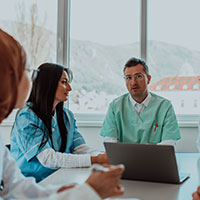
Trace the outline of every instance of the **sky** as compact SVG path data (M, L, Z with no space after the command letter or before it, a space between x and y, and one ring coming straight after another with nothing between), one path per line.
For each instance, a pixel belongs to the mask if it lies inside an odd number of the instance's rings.
M140 41L140 29L139 25L140 21L140 0L71 0L71 21L70 25L71 29L71 38L82 40L87 40L107 45L127 44ZM199 10L200 6L200 0L148 0L148 39L151 40L163 41L168 43L180 45L191 49L200 50L199 40L200 32L200 28L199 24L200 14ZM56 32L57 15L57 0L0 0L1 5L0 8L0 19L5 19L16 20L16 4L23 1L26 2L27 5L35 1L38 5L40 18L42 19L46 16L46 22L45 27L54 32ZM26 14L30 11L26 8Z
M115 45L116 44L132 43L139 40L139 24L140 6L139 1L133 0L71 0L71 36L78 39L81 38L85 38L86 40L90 40L98 42L98 43Z
M56 32L57 28L57 0L0 0L0 20L6 20L17 21L17 14L19 9L19 5L22 4L24 5L24 15L28 16L28 19L30 19L30 5L32 5L34 3L38 4L37 5L39 17L38 18L38 22L42 24L45 18L45 27L50 30L54 32ZM47 4L48 2L48 6Z
M96 41L105 44L116 44L131 43L139 40L140 36L140 29L139 25L140 19L140 0L87 0L72 0L71 5L72 8L71 13L72 22L71 23L71 35L78 39L85 38L83 39ZM200 34L200 28L199 24L200 14L199 10L200 8L200 0L148 0L148 39L153 40L162 41L187 47L193 49L200 50L199 40Z

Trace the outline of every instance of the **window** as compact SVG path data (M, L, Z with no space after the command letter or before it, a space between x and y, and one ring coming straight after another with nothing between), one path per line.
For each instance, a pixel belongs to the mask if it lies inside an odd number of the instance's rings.
M31 69L37 68L40 63L48 61L51 62L56 62L56 41L57 19L57 2L53 0L46 0L42 1L38 0L28 0L30 1L22 0L14 0L16 1L9 0L5 1L1 0L1 4L0 11L1 14L0 21L1 28L9 33L17 39L24 47L28 55L29 62ZM48 2L48 8L46 5Z
M194 107L197 108L198 106L198 101L196 100L194 100Z
M123 77L123 66L128 59L133 56L140 57L140 45L139 40L140 28L139 24L140 20L140 1L136 0L100 0L102 1L96 0L71 0L70 37L70 67L74 74L74 79L72 83L72 90L70 93L70 108L73 112L80 113L105 113L108 107L109 102L118 96L126 92L125 83Z
M184 108L184 100L181 100L181 107Z
M150 87L152 91L171 100L177 114L200 114L200 110L195 99L200 99L200 84L199 80L200 70L200 48L199 44L200 28L198 25L198 20L200 17L199 6L200 8L200 1L190 0L192 1L184 0L170 0L166 1L154 0L150 0L148 3L148 39L147 60L152 76L151 86ZM163 87L159 90L155 89L154 85L158 85L158 81ZM180 99L183 99L180 105Z
M56 55L57 23L57 1L51 0L42 0L44 1L36 0L14 0L0 0L1 5L0 10L1 15L0 18L0 27L18 40L22 44L26 51L29 64L31 70L37 68L41 63L46 62L56 62ZM15 110L9 118L13 120L15 116Z
M74 74L74 80L72 84L72 91L70 97L69 106L72 111L76 113L97 114L105 114L109 103L116 97L127 92L123 78L123 67L126 61L132 56L139 57L146 57L152 77L151 84L149 87L151 91L171 100L175 108L176 114L199 114L200 84L200 48L198 44L200 29L198 25L198 20L200 16L198 9L200 6L200 1L176 0L170 0L166 1L154 0L148 1L147 11L141 8L141 3L147 1L133 0L100 0L72 0L61 0L57 1L51 0L24 0L6 1L0 0L1 4L0 10L1 14L0 19L0 27L11 34L22 43L27 51L31 70L35 68L40 64L47 61L52 62L57 62L69 66L72 70ZM141 29L143 22L142 17L147 14L147 20L148 24L147 29ZM143 47L141 37L147 35L148 42L147 49ZM193 103L196 98L198 103ZM180 104L180 98L184 103Z

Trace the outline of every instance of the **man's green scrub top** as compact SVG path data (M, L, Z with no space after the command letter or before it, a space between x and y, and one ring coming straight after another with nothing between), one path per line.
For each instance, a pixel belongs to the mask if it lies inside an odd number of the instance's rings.
M155 94L151 93L151 99L147 107L139 114L136 111L130 99L130 95L128 93L124 95L117 98L110 103L101 131L101 136L108 137L112 137L117 138L119 142L147 143L156 144L161 142L165 140L176 140L180 139L180 132L178 126L177 121L173 107L170 101L166 99Z

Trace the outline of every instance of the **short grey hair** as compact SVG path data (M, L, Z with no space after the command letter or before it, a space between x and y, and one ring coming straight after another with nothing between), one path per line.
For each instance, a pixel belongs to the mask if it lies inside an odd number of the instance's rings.
M144 60L133 57L129 59L126 63L124 67L123 71L125 74L125 69L131 67L135 66L139 64L141 64L143 67L146 74L149 75L149 67L147 65Z

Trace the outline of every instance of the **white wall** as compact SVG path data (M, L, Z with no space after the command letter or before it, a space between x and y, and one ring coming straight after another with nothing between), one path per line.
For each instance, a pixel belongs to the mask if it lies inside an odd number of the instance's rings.
M181 128L180 129L181 135L181 139L177 142L176 149L177 152L198 152L197 145L196 140L197 142L198 134L198 127L183 127Z
M182 139L177 142L176 149L177 152L196 152L198 151L197 147L196 142L198 135L198 128L197 126L195 127L180 127L181 135ZM81 132L86 141L87 144L96 149L100 150L104 150L102 137L99 135L100 131L100 126L81 126L79 125L78 127L80 132ZM2 137L5 143L9 143L9 137L11 129L11 126L5 124L0 126L0 134Z

